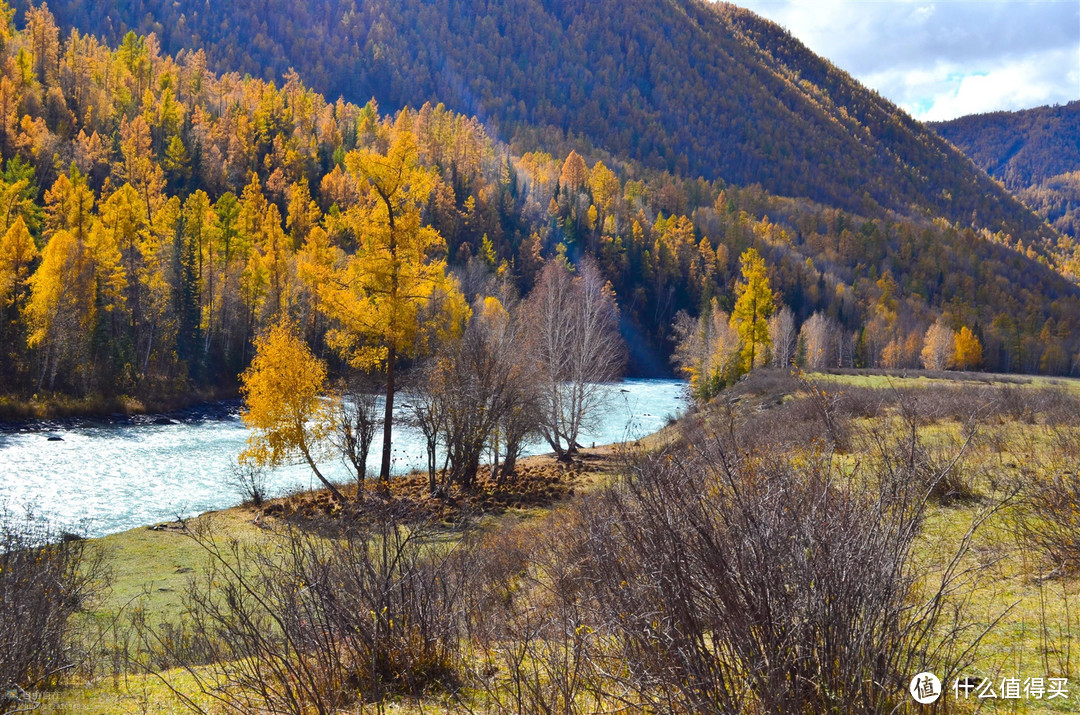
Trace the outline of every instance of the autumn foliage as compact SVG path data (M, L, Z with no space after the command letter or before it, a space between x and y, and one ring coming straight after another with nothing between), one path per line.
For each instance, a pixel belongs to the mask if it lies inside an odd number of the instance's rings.
M148 402L214 389L231 390L252 359L255 338L286 318L335 378L356 367L381 373L385 395L406 371L463 328L482 276L495 276L519 295L528 295L552 260L578 267L589 257L618 304L619 332L630 339L629 370L650 375L669 371L677 315L735 317L746 362L759 365L772 356L766 315L740 286L740 257L752 248L760 258L750 286L766 278L776 306L791 311L783 353L820 366L917 367L928 327L941 319L953 332L967 326L981 347L981 368L1065 374L1078 370L1080 290L1068 280L1064 253L1048 253L1039 233L877 211L870 203L835 208L717 179L690 179L563 138L531 151L493 139L481 122L430 103L384 116L376 103L329 102L291 72L278 84L210 70L205 53L164 54L156 36L127 35L112 49L90 35L62 35L48 8L25 12L23 29L6 19L0 55L0 389L29 400L36 393L135 395Z

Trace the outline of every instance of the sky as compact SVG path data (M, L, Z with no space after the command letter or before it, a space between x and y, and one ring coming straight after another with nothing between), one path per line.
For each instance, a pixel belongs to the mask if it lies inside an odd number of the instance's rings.
M1014 110L1080 99L1080 0L793 0L732 0L737 4L779 23L810 48L922 121L934 121L999 110Z

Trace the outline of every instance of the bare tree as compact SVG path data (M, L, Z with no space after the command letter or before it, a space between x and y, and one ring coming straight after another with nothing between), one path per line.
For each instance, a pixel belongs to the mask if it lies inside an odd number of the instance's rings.
M357 500L362 499L367 472L367 462L372 442L380 426L379 408L377 394L363 380L354 378L351 382L344 382L340 385L332 416L333 428L329 434L329 438L341 456L343 463L353 471L358 485Z
M771 362L774 367L787 367L792 364L797 350L798 338L798 332L796 328L794 316L789 307L785 306L769 319L769 332L772 345Z
M577 435L601 405L604 394L600 385L617 377L625 359L623 342L618 331L618 310L613 292L594 262L587 258L578 267L576 276L572 275L570 267L562 261L550 261L543 270L536 287L530 295L527 308L530 333L530 351L535 363L537 381L541 387L541 433L559 457L563 459L577 450Z
M843 331L835 321L819 312L815 312L801 327L800 336L804 342L806 349L805 367L812 369L819 369L839 366L840 360L840 351L838 347L838 342L844 339Z
M951 329L938 320L927 330L921 356L924 367L929 370L944 370L952 366L955 354L955 335Z
M409 405L409 422L424 435L429 483L429 491L433 496L441 492L437 479L437 459L438 449L444 430L447 414L445 392L436 381L438 376L435 370L435 362L431 361L417 372L417 379L411 390L411 401Z
M507 310L498 298L488 296L476 300L470 322L460 340L444 344L424 375L413 409L414 422L425 435L428 451L429 485L433 493L437 493L435 453L439 446L445 449L444 481L472 486L485 448L494 455L492 469L502 480L512 473L525 439L537 429L538 413L533 371L528 361L521 360L525 347L524 328L518 316ZM506 457L500 473L499 468L500 453Z

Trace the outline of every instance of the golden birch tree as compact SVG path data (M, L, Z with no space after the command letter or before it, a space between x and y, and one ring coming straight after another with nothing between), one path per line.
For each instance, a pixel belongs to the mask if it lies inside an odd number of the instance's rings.
M275 467L301 456L322 484L340 501L345 501L340 492L321 472L316 461L332 428L335 400L322 398L326 387L327 373L325 364L312 354L291 323L284 321L276 324L255 341L256 353L252 363L241 376L245 408L241 415L244 422L252 431L247 447L240 455L241 461L261 466Z

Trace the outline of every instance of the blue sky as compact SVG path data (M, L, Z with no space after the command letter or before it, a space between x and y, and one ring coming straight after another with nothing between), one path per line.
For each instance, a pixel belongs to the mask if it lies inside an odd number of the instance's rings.
M1000 110L1013 110L1080 99L1080 0L808 0L733 0L738 4L781 24L812 49L921 120L943 120L969 114Z

